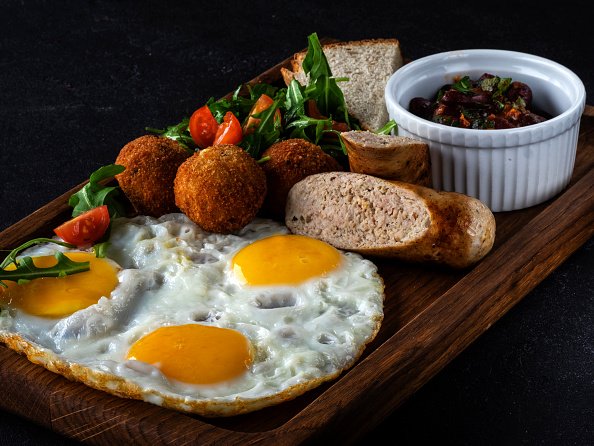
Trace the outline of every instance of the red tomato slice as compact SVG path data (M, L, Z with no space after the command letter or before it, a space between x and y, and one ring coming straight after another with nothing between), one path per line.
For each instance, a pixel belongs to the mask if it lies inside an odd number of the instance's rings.
M243 127L244 134L252 133L259 124L261 120L258 118L254 118L252 115L259 113L269 108L275 101L269 96L263 93L254 104L249 114L249 116ZM275 113L275 120L281 118L280 110L277 109Z
M192 137L192 138L199 148L205 148L213 144L217 130L218 124L207 105L205 105L195 111L190 118L189 125L189 131Z
M110 219L109 213L107 205L102 205L81 214L66 222L54 229L56 235L66 242L79 246L88 245L100 239L105 233L109 225Z
M214 140L213 145L222 144L238 144L243 139L243 134L240 122L230 110L225 115L222 122L218 128Z
M307 115L315 119L327 119L327 117L323 116L319 110L317 105L314 100L307 100L306 105ZM332 120L332 129L341 132L345 132L350 131L349 126L345 123Z
M325 119L328 117L323 116L320 111L315 101L310 99L306 103L307 116L311 117L315 119Z

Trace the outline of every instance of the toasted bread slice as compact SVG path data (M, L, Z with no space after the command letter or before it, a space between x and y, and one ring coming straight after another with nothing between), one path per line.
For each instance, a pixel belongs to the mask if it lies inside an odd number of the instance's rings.
M403 57L401 53L400 45L398 39L366 39L364 40L331 43L322 45L323 50L334 78L347 77L348 81L340 82L339 86L343 92L349 112L358 119L363 129L374 131L380 128L389 120L384 98L384 90L389 77L399 68L403 65ZM287 86L294 78L303 85L307 85L308 79L302 67L302 62L308 52L304 51L296 53L291 63L293 70L281 69L282 76Z

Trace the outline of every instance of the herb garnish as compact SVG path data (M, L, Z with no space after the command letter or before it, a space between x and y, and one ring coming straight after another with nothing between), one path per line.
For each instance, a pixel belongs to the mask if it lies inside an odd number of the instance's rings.
M119 192L119 188L115 186L104 186L101 182L124 171L124 166L114 164L110 164L99 168L90 175L89 182L80 190L71 196L68 203L73 207L72 216L75 217L89 210L102 205L107 205L112 218L126 215L125 207L122 202L118 200Z
M150 127L146 127L145 130L174 140L178 142L183 148L192 152L195 144L190 134L188 129L189 123L189 117L185 117L180 123L167 127L164 129L159 129Z
M472 83L469 77L470 76L464 76L452 85L452 88L463 93L471 93L473 88Z
M54 255L58 261L56 265L44 268L40 268L34 265L33 260L29 255L17 260L18 253L32 245L44 243L53 243L70 248L74 248L74 245L47 238L37 238L26 242L11 251L5 259L0 264L0 286L7 288L7 285L2 281L9 280L22 284L34 279L44 277L61 277L72 274L88 271L90 268L90 262L74 262L61 252L57 251ZM10 270L5 270L10 265L14 265L16 269Z

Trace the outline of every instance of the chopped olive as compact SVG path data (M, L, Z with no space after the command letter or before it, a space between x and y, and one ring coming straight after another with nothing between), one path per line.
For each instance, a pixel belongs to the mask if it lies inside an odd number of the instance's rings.
M472 80L467 76L460 77L452 84L443 85L435 95L433 100L420 97L413 98L409 104L409 111L422 118L445 125L475 129L500 129L526 126L547 120L551 117L545 113L532 110L533 91L527 84L507 78L502 78L489 73L485 73L476 80Z

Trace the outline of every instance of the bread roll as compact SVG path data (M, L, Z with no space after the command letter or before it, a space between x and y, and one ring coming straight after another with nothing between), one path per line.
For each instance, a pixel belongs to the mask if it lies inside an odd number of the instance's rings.
M402 182L385 180L369 175L351 172L332 172L312 175L294 185L288 195L286 211L286 225L294 233L310 236L324 241L340 249L357 252L366 255L390 257L412 262L430 262L457 268L466 268L483 258L492 248L495 236L495 218L489 208L478 199L454 192L438 192L433 189Z
M432 186L431 162L428 144L423 141L403 136L376 134L369 131L351 131L340 133L346 148L351 171L376 176L381 178L406 182L428 187Z

